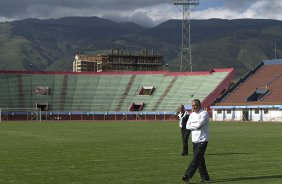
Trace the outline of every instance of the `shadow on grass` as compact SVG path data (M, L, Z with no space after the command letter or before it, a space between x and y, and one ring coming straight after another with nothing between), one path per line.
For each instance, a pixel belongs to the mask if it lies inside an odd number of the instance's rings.
M204 155L212 155L210 156L215 155L249 155L254 153L241 153L231 152L229 153L208 153Z
M235 178L219 179L213 180L207 183L226 183L230 182L243 181L258 180L276 179L282 179L282 175L268 175L266 176L255 176L241 177Z

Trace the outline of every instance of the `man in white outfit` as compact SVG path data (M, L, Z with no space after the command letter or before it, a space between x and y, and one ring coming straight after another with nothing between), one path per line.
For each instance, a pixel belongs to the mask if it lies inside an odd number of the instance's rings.
M200 100L196 99L195 98L192 102L192 111L193 111L190 115L187 123L186 128L191 130L192 132L193 154L193 158L190 163L182 178L182 180L188 183L191 178L192 178L198 168L202 181L202 182L206 182L210 181L210 178L206 168L204 155L207 147L208 141L208 128L209 116L206 110L201 109L201 104Z

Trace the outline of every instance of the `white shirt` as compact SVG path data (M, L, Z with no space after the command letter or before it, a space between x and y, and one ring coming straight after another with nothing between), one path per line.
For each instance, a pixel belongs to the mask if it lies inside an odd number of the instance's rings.
M192 142L195 143L203 142L208 141L208 128L209 116L207 112L208 111L200 110L198 113L194 112L191 113L188 120L186 125L186 129L190 129L192 132Z
M182 128L182 120L187 114L188 116L188 112L186 111L185 110L184 114L180 112L178 115L179 119L179 127ZM187 126L186 125L186 127L187 127Z

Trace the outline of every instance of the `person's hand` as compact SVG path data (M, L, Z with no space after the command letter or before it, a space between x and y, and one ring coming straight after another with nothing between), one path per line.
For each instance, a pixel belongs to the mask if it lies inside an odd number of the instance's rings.
M178 115L179 119L180 119L182 115L181 111Z

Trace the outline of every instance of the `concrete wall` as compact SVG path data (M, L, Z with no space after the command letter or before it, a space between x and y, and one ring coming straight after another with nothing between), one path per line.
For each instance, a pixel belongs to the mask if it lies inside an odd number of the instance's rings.
M282 110L276 109L213 109L212 112L213 121L282 121Z

